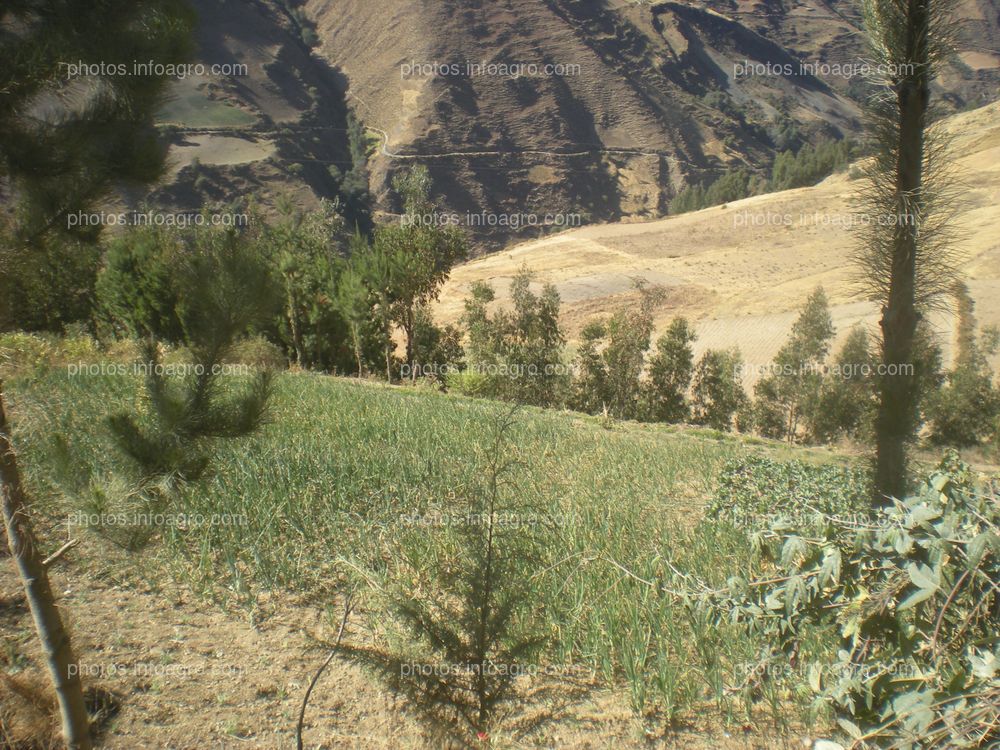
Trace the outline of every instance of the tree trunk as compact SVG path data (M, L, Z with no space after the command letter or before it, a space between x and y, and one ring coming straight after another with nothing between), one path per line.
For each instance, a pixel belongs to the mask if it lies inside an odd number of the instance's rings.
M880 396L876 427L876 503L885 504L892 497L903 497L907 489L907 446L916 428L918 390L913 366L913 348L919 315L915 296L918 231L917 220L921 205L924 140L929 94L927 67L928 58L927 39L928 17L925 0L908 0L905 60L913 64L897 85L896 100L898 127L895 186L897 214L888 298L880 323L883 335L883 362L894 375L882 375L879 385Z
M300 329L298 324L297 307L295 298L290 286L291 282L286 282L290 284L287 296L287 315L293 347L295 354L295 365L299 367L303 366L304 355Z
M11 553L17 564L38 635L42 644L57 697L66 743L71 750L91 750L88 719L77 662L53 596L46 568L31 529L26 508L26 499L12 443L4 406L2 387L0 383L0 493L7 536Z
M387 338L384 349L387 382L391 384L392 383L391 360L391 349L392 343L391 338ZM387 334L388 337L391 334Z
M406 339L406 363L410 367L411 375L413 374L414 354L414 313L412 307L408 307L404 315L403 326Z
M359 378L363 377L363 369L360 337L357 323L351 324L354 353L357 365L357 372Z

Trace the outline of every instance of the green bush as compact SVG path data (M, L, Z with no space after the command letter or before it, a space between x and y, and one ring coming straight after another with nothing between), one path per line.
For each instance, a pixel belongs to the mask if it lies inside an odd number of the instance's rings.
M459 371L449 371L445 377L445 384L448 389L465 396L478 397L494 397L493 383L490 377L484 373L477 370L467 369Z
M288 362L283 350L259 334L245 338L234 344L225 359L226 363L234 363L248 365L257 369L280 370L287 368Z
M0 335L0 376L31 373L44 368L59 367L82 362L93 362L103 357L94 339L86 335L62 336L17 332Z
M97 315L100 326L119 337L132 338L152 335L162 340L176 342L183 341L183 328L177 312L179 300L173 277L177 258L183 253L177 232L159 227L141 227L132 229L110 240L107 245L104 266L96 280Z
M963 447L974 446L990 439L996 426L996 421L1000 414L1000 391L994 386L990 373L976 372L966 368L959 368L948 375L947 383L929 397L928 414L932 422L931 441L936 444Z
M747 581L735 575L724 590L704 592L696 608L713 612L718 622L739 622L770 645L762 663L797 661L803 641L816 632L834 633L839 646L813 657L802 669L819 704L831 707L853 747L933 748L989 747L1000 738L1000 506L997 479L981 480L951 451L915 495L892 506L870 509L865 522L840 522L829 518L790 524L777 513L771 528L757 535L757 548L775 563L763 581Z
M996 353L1000 339L1000 332L993 326L980 331L974 313L974 303L966 285L960 282L954 286L953 293L957 303L958 319L958 343L955 365L940 388L930 393L926 405L927 416L931 424L931 439L933 443L962 447L973 446L992 438L1000 412L1000 390L993 383L993 373L988 359Z
M63 236L46 236L34 243L23 243L5 235L3 240L6 250L0 250L0 332L16 330L62 332L68 324L90 321L94 302L94 286L100 261L100 250L95 244Z
M757 528L782 515L800 519L816 514L840 515L862 511L868 507L871 495L869 472L865 469L831 464L814 465L799 461L780 462L763 456L751 455L730 461L721 472L718 487L706 510L706 518L725 521L744 528Z

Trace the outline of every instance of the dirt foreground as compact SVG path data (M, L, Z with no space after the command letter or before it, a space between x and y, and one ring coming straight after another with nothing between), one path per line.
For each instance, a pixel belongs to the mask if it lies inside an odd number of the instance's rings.
M98 747L114 750L275 750L295 747L295 726L305 689L336 637L340 619L335 607L309 606L285 596L262 596L252 613L203 599L174 582L142 580L138 574L109 575L107 563L78 559L93 554L84 544L55 566L53 583L72 634L88 692L101 694L102 727ZM304 735L306 748L418 748L465 747L532 748L809 748L812 743L805 730L781 739L766 723L725 729L703 718L668 736L648 731L630 710L626 693L608 691L590 679L541 684L549 678L522 677L522 694L527 698L505 724L505 734L485 739L444 740L421 722L403 697L386 689L355 664L335 658L317 683L307 710ZM24 744L5 744L0 733L0 748L28 749L58 747L49 682L17 575L9 557L0 558L0 661L7 676L0 681L0 716L9 735L19 734ZM344 641L363 644L367 639L364 613L352 616Z

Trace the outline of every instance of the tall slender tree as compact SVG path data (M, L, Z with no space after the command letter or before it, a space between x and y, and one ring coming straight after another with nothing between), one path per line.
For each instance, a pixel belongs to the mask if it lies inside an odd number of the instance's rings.
M892 374L878 379L879 405L876 420L876 504L904 495L907 489L907 447L918 425L919 379L913 363L917 328L927 306L950 287L953 266L949 228L951 195L945 141L934 132L930 86L939 64L949 55L956 26L950 16L955 0L863 0L864 20L875 64L884 75L868 107L869 132L874 144L874 156L866 168L867 186L863 193L863 205L869 216L860 251L860 267L874 299L881 304L882 362Z
M421 165L393 179L393 187L403 199L405 213L400 225L386 224L377 228L373 243L375 251L382 255L395 258L395 271L391 280L391 320L402 331L405 341L405 362L412 366L414 358L415 328L418 310L437 297L454 264L466 258L468 254L467 242L461 231L450 223L447 216L440 222L430 198L431 181L427 168Z

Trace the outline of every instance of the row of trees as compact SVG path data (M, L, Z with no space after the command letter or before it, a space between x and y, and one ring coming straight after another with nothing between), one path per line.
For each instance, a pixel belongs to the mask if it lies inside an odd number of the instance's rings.
M473 285L458 326L436 326L428 309L454 264L468 255L464 237L455 227L432 227L406 220L377 227L371 238L347 233L336 203L305 213L284 205L276 222L256 219L245 232L201 228L185 231L138 228L110 240L96 286L98 329L113 335L155 339L190 347L184 320L186 306L202 280L183 271L190 258L230 253L235 258L230 285L257 290L243 305L260 310L246 330L271 340L298 367L365 375L379 374L391 383L429 373L459 392L533 405L563 407L620 419L701 424L724 430L735 428L772 438L820 443L847 437L863 443L872 442L879 387L899 374L876 377L880 362L877 346L863 327L852 330L837 353L830 352L835 333L826 295L819 287L810 296L773 362L764 365L751 395L742 387L745 364L739 350L709 350L694 360L695 333L689 321L677 317L654 343L654 311L663 298L659 288L637 287L638 303L584 326L577 351L570 356L559 320L560 299L552 284L535 284L525 268L511 282L509 308L497 306L495 290L484 282ZM920 327L911 371L919 388L919 421L927 425L932 441L969 446L994 437L1000 402L988 361L998 342L995 331L978 332L968 289L958 283L951 288L960 314L958 353L952 373L942 374L941 354L925 324ZM408 217L431 213L429 174L418 167L393 181Z
M813 185L838 170L846 168L852 155L851 144L845 140L825 140L814 146L805 143L797 152L790 149L777 153L773 162L769 179L752 173L745 169L730 170L705 186L700 183L686 187L677 194L670 205L670 213L679 214L729 202L764 193Z
M382 371L389 380L398 378L400 368L394 337L398 331L403 339L403 363L411 365L443 345L447 334L431 326L425 307L436 295L454 263L468 256L466 238L454 227L432 227L409 221L378 226L371 237L347 232L339 205L334 201L307 213L282 204L277 220L269 222L252 209L248 229L241 231L203 226L182 230L159 227L135 227L109 240L95 285L96 303L93 324L100 337L154 337L170 344L186 346L183 300L193 292L186 286L197 281L180 271L189 256L213 256L225 245L240 259L233 265L233 282L254 287L258 292L240 304L260 311L249 331L278 345L294 365L304 368L358 374ZM425 169L417 168L393 181L409 214L429 212L429 179Z
M675 423L689 422L726 430L734 428L771 438L822 444L846 437L862 443L872 443L880 384L899 375L881 367L876 344L864 326L853 327L836 353L830 351L836 335L825 291L818 286L806 301L785 342L771 363L752 365L760 370L751 395L744 390L742 377L748 367L738 349L705 351L696 361L693 346L696 336L688 319L676 317L653 345L654 311L661 298L661 290L639 286L639 302L583 327L575 356L567 357L564 335L559 326L559 296L551 284L532 292L532 275L524 268L510 285L511 310L488 311L496 296L491 286L477 283L466 302L461 331L452 331L454 346L447 352L439 350L433 373L447 372L443 382L459 391L535 405L561 407L623 419ZM953 289L959 314L958 343L953 369L943 372L941 350L927 326L921 325L913 367L901 371L917 380L920 396L917 407L931 442L968 447L997 438L1000 427L1000 394L989 363L1000 335L994 328L979 332L966 286L957 283ZM459 345L463 334L468 342L464 352Z

